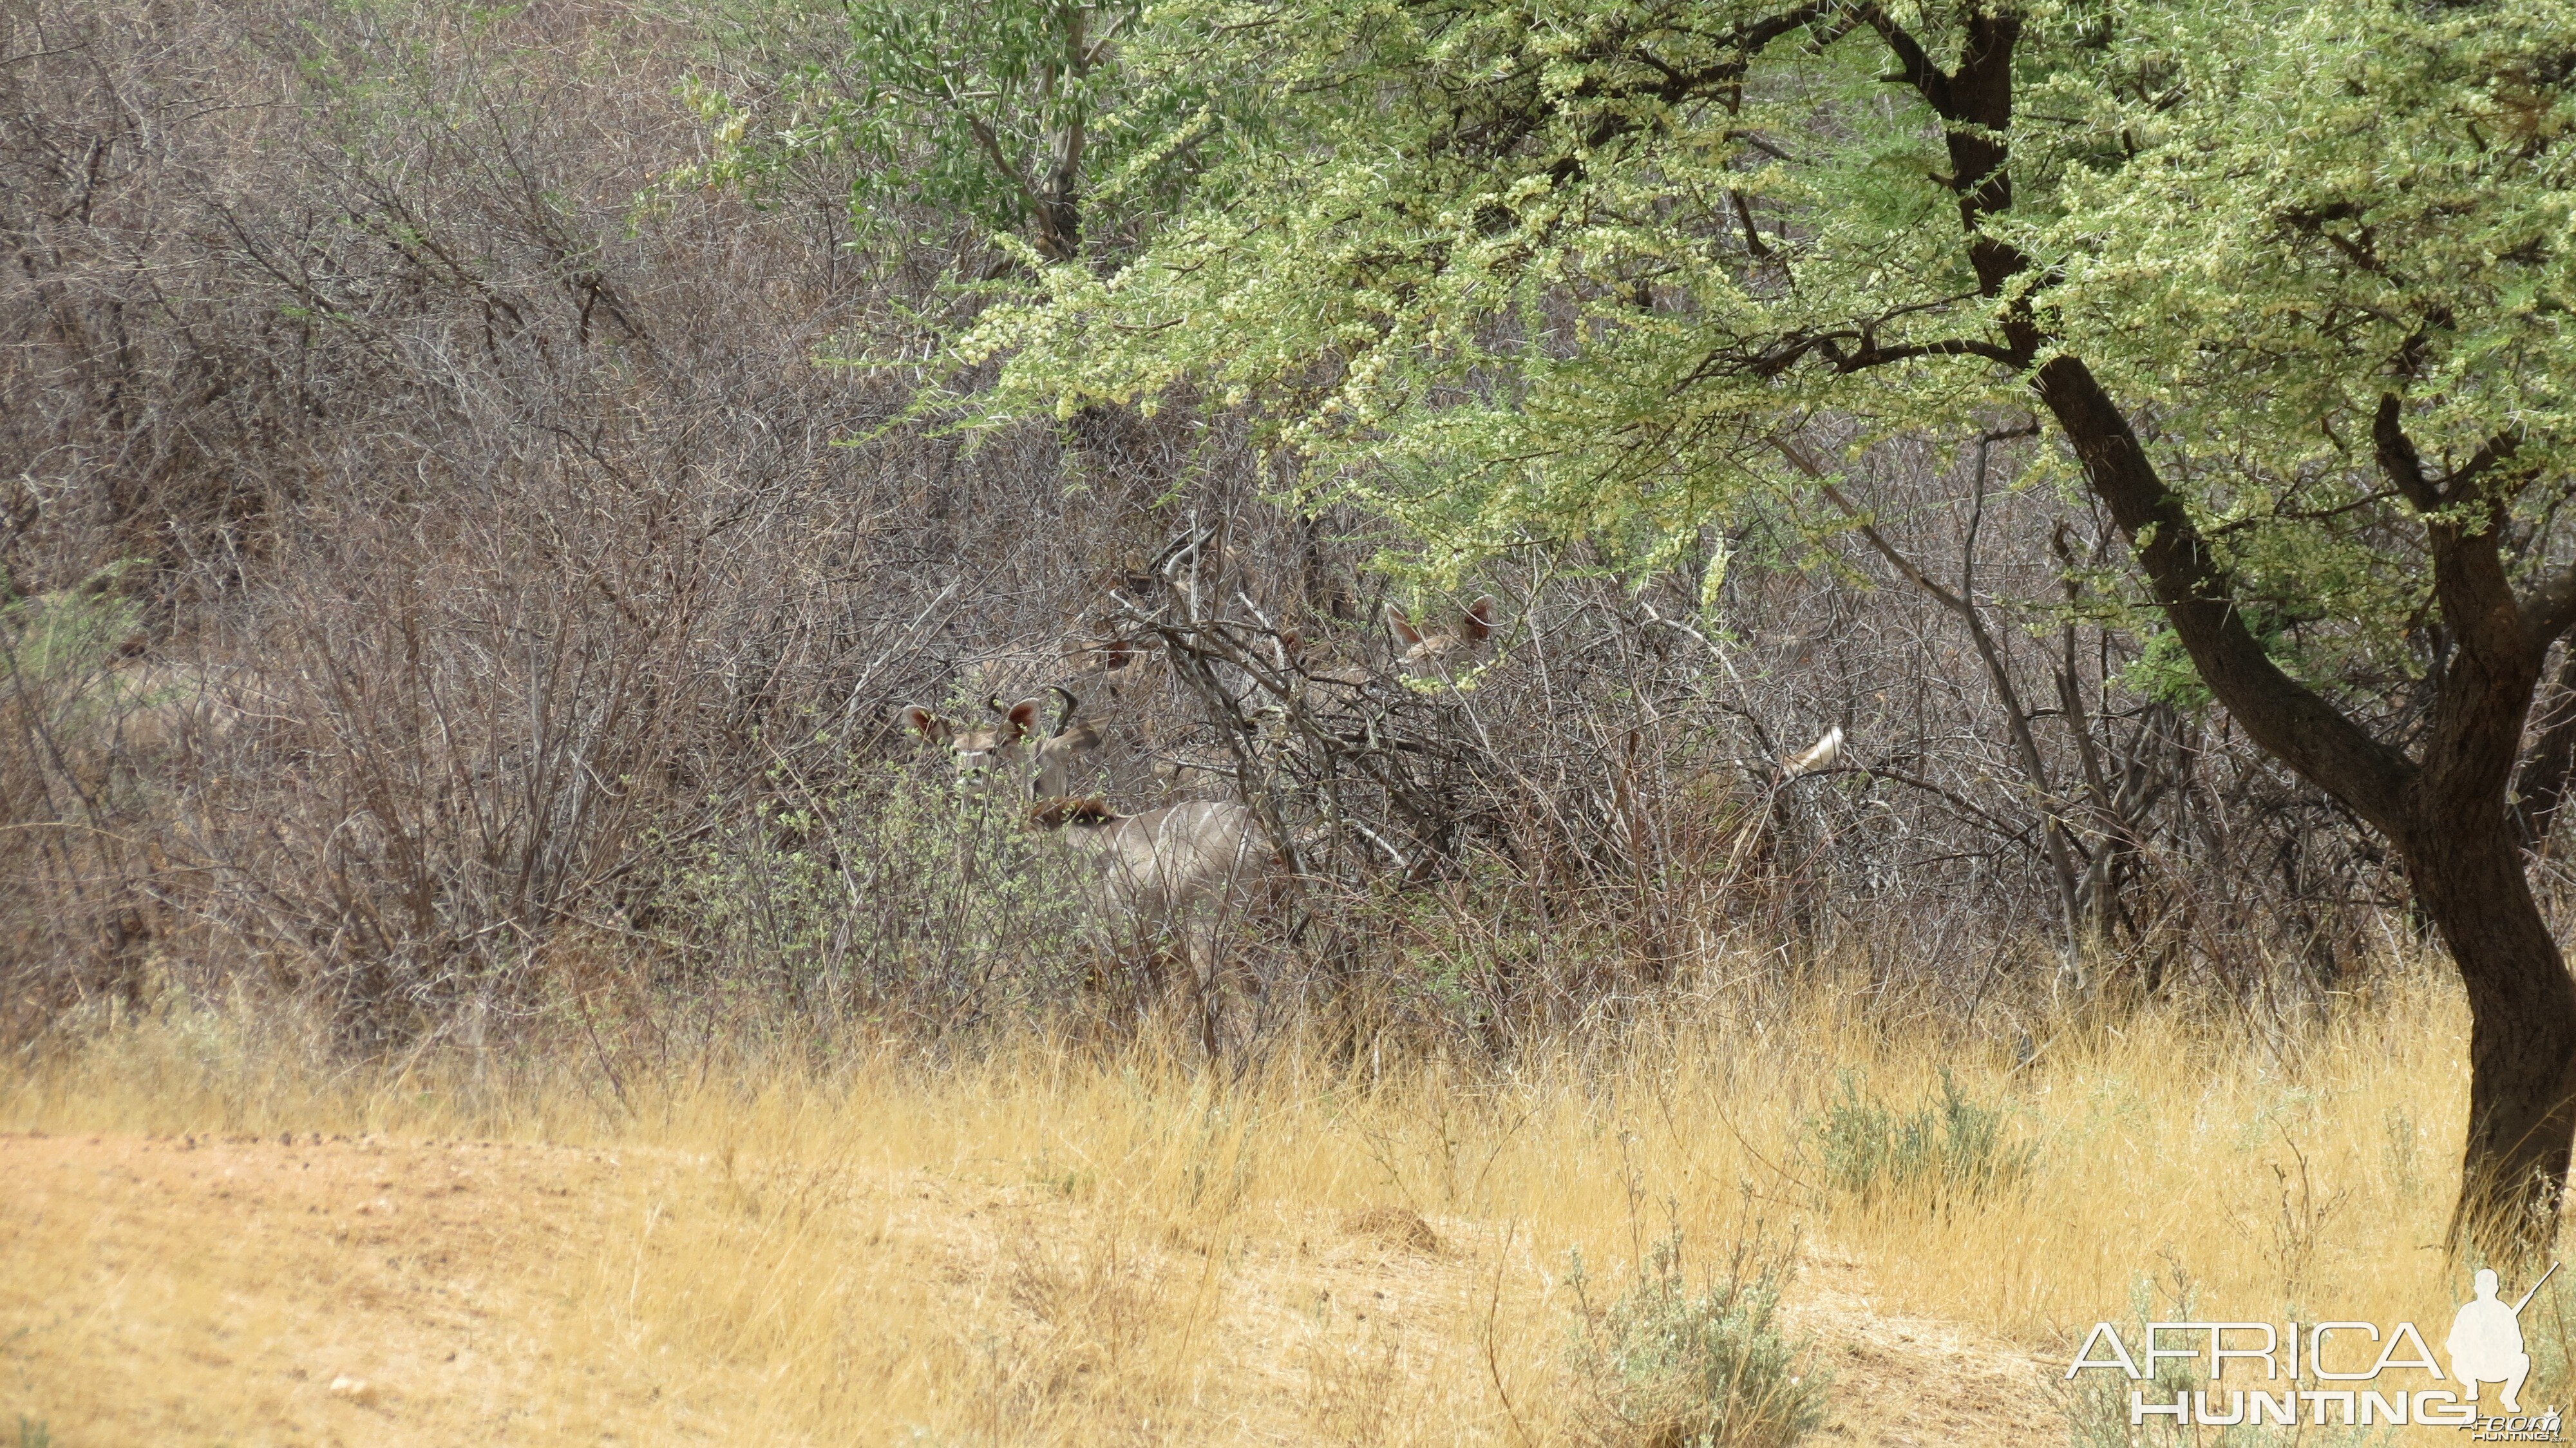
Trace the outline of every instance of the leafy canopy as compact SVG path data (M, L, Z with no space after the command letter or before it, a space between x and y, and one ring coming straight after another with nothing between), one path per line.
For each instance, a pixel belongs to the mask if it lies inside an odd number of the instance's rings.
M1120 270L1049 267L1041 298L987 312L964 356L1002 362L991 405L1007 412L1194 397L1260 405L1314 488L1382 509L1421 536L1434 573L1525 542L1591 536L1643 567L1676 557L1708 522L1810 489L1773 441L1824 416L1857 437L1970 434L2029 417L2035 371L2061 353L2081 358L2124 410L2247 603L2332 668L2406 669L2431 599L2423 506L2393 492L2373 452L2384 405L2431 464L2454 470L2505 442L2508 482L2452 503L2449 521L2504 528L2512 567L2539 568L2554 543L2576 374L2569 335L2570 71L2576 69L2576 11L2565 5L2040 2L2018 8L1668 0L1177 0L1143 27L1129 62L1147 70L1258 75L1260 137L1236 144L1193 207ZM1953 96L1969 46L2013 36L2009 89Z
M907 202L1003 235L1051 260L1070 260L1101 221L1145 216L1196 169L1226 87L1199 69L1146 75L1124 63L1124 50L1145 9L1135 0L730 0L724 30L738 76L730 87L695 75L684 89L707 123L708 155L674 180L739 185L757 194L785 173L826 161L847 166L851 216L864 228L892 216L888 202Z

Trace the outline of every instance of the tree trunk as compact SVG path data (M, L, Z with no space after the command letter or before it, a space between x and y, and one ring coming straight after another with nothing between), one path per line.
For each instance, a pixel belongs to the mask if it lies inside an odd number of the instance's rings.
M2450 1230L2454 1246L2466 1239L2497 1257L2544 1247L2553 1232L2576 1130L2576 984L2526 882L2518 833L2496 800L2427 801L2421 826L2398 841L2417 900L2442 937L2462 978L2471 1011L2469 1124L2463 1151L2463 1185Z
M2544 658L2560 637L2576 630L2576 569L2560 569L2523 597L2500 546L2500 521L2541 470L2517 461L2523 424L2507 424L2463 461L2430 466L2406 431L2403 389L2382 392L2371 433L2375 463L2422 526L2440 620L2457 649L2442 677L2418 759L2409 755L2282 670L2248 626L2243 593L2226 557L2207 542L2185 500L2167 485L2120 407L2079 355L2060 350L2025 288L2034 260L1982 223L2012 208L2010 143L2020 18L2003 6L1970 6L1955 70L1943 71L1924 46L1875 6L1863 17L1887 42L1898 73L1944 121L1967 256L1984 296L1997 302L2002 347L1979 352L2020 369L2081 460L2090 491L2108 507L2200 679L2265 752L2334 795L2393 842L2408 865L2417 900L2448 943L2472 1006L2471 1113L2452 1245L2466 1237L2502 1257L2546 1247L2554 1237L2576 1119L2576 983L2530 892L2506 793Z
M2039 369L2036 389L2083 459L2093 491L2108 505L2203 681L2265 750L2340 799L2391 840L2406 863L2416 900L2448 945L2472 1009L2470 1116L2451 1246L2472 1243L2499 1260L2544 1250L2554 1237L2576 1131L2576 984L2527 884L2519 827L2507 812L2506 789L2549 641L2566 626L2558 612L2518 607L2491 533L2437 521L2426 525L2441 610L2459 645L2441 682L2421 761L2410 760L2279 669L2245 625L2234 580L2150 462L2125 418L2079 359L2061 355ZM2394 399L2383 404L2378 437L2383 467L2428 518L2455 500L2426 476L2400 428ZM2446 480L2460 493L2476 480L2474 466Z

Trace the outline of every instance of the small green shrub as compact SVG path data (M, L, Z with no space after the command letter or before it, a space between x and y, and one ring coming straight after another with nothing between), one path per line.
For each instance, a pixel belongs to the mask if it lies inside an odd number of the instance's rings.
M2133 1429L2129 1423L2129 1394L2134 1390L2161 1404L2203 1386L2195 1359L2158 1359L2152 1379L2137 1381L2113 1370L2081 1372L2065 1385L2070 1448L2138 1448L2144 1444L2189 1442L2191 1430L2170 1428L2170 1419L2156 1418ZM2131 1321L2121 1329L2127 1342L2142 1342L2146 1323L2154 1319L2189 1320L2193 1295L2188 1284L2176 1284L2171 1314L2155 1310L2153 1285L2143 1278L2132 1283Z
M1841 1077L1839 1097L1807 1125L1807 1150L1827 1190L1868 1202L1909 1203L1938 1213L2013 1189L2026 1180L2036 1159L2037 1143L2013 1139L2005 1109L1973 1099L1943 1070L1939 1095L1915 1110L1903 1113L1863 1089L1850 1072Z
M42 596L0 599L0 678L22 673L25 682L46 685L87 680L97 674L140 628L141 608L114 590L126 566L118 563L93 575L82 587Z
M1078 867L1024 824L1025 804L1017 799L957 798L944 779L880 766L833 787L803 791L784 804L766 804L695 843L689 865L673 880L688 943L715 965L717 978L741 985L767 980L797 1002L839 1014L926 1013L950 1022L1019 1017L1071 1000L1100 949Z
M1578 1374L1592 1392L1595 1439L1609 1448L1785 1448L1824 1423L1827 1380L1822 1374L1801 1370L1802 1347L1785 1338L1776 1321L1776 1306L1795 1251L1767 1241L1758 1230L1739 1243L1724 1272L1694 1292L1687 1281L1678 1231L1654 1243L1619 1298L1597 1313L1583 1296L1584 1281L1578 1257L1569 1278L1583 1304L1584 1325L1573 1348Z

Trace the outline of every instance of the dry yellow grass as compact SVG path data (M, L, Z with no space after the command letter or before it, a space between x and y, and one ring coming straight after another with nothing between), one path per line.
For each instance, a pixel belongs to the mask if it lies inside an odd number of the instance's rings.
M832 1066L744 1065L624 1081L625 1105L570 1066L332 1073L313 1054L202 1015L118 1027L9 1081L1 1112L0 1283L0 1418L44 1421L56 1442L1509 1443L1582 1442L1587 1399L1567 1366L1576 1309L1563 1269L1579 1250L1600 1296L1649 1240L1675 1229L1704 1259L1760 1223L1804 1244L1788 1315L1836 1383L1830 1442L2064 1443L2053 1372L2096 1319L2168 1318L2413 1320L2438 1344L2465 1276L2441 1251L2464 1099L2464 1010L2436 974L2413 973L2321 1028L2286 1031L2149 1010L2068 1023L2030 1059L1826 985L1785 1001L1716 992L1623 1044L1497 1070L1419 1062L1341 1067L1292 1051L1230 1080L1144 1049L1108 1057L1034 1039L938 1067L893 1051ZM1970 1096L2004 1104L2034 1163L2020 1184L1936 1214L1909 1200L1862 1203L1826 1184L1812 1125L1849 1079L1903 1108L1938 1095L1943 1070ZM2524 1317L2542 1357L2563 1361L2567 1322L2554 1291Z

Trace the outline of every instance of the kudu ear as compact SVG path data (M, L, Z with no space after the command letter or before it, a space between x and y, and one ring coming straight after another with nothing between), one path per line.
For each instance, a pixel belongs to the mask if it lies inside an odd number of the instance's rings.
M1409 647L1420 643L1424 635L1394 606L1389 604L1388 617L1390 626L1400 642Z
M1089 636L1070 641L1064 647L1065 657L1075 671L1088 673L1106 673L1125 667L1131 660L1129 642L1112 634L1108 636Z
M1460 637L1472 642L1482 642L1492 633L1496 620L1496 602L1489 594L1479 598L1462 613Z
M925 739L935 742L943 742L948 738L950 731L948 724L921 706L906 706L897 713L902 723Z
M1041 701L1036 698L1026 698L1010 707L1004 716L1014 740L1026 737L1031 733L1042 710Z

